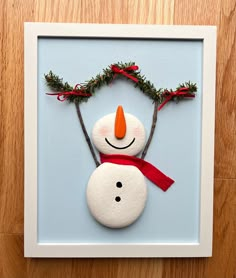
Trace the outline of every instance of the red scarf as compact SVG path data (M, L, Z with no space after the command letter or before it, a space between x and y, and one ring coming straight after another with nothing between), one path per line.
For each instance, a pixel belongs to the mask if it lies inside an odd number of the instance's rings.
M174 182L174 181L159 170L153 165L146 161L142 159L138 158L134 156L131 156L119 154L113 154L109 155L100 153L101 163L105 163L105 162L123 165L131 165L137 167L143 174L145 176L156 185L162 189L164 191L166 191Z

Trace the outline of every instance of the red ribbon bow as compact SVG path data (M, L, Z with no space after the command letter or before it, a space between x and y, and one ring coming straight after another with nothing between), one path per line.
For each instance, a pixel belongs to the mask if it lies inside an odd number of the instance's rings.
M165 100L159 107L158 110L159 111L163 108L165 104L171 100L173 98L177 96L186 97L194 98L195 96L194 94L190 94L189 92L189 88L185 87L179 89L178 90L173 92L166 90L163 94L166 99Z
M138 79L137 78L133 76L128 73L130 71L134 71L139 69L140 68L136 65L130 66L122 69L116 66L117 65L113 65L112 64L111 69L115 74L114 77L114 79L117 74L121 74L132 80L137 83L138 81Z
M92 95L89 93L85 93L83 89L78 89L78 87L82 85L79 84L76 84L73 90L71 91L62 92L52 93L47 93L47 95L57 95L57 99L60 101L64 101L71 95L82 96L86 97L90 97ZM62 97L64 98L61 98Z

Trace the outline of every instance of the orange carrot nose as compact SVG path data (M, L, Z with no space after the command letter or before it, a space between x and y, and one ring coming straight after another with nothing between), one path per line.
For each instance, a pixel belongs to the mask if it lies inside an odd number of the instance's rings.
M122 106L118 106L116 113L115 124L115 136L117 139L121 139L125 137L126 131L126 122L124 113L123 108Z

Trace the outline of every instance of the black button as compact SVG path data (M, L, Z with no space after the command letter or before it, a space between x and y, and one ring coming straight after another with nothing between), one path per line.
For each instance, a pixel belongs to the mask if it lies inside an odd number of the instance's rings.
M117 182L116 185L119 189L120 188L122 187L122 183L121 182Z
M116 202L120 202L121 200L122 199L118 196L115 198Z

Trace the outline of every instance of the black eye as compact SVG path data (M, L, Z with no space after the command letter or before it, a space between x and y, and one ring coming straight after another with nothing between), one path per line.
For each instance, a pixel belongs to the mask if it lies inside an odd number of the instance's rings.
M117 182L116 185L119 189L120 188L122 187L122 183L121 182Z
M121 200L122 199L118 196L115 198L116 202L120 202Z

